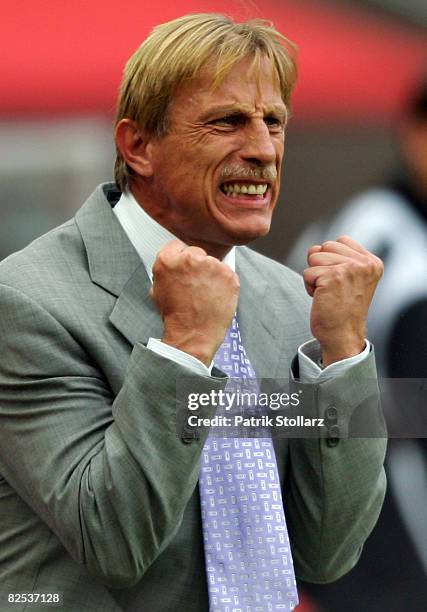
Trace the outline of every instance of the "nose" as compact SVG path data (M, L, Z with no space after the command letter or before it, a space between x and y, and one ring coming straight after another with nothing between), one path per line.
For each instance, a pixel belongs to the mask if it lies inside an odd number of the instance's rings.
M275 145L268 127L263 119L259 118L249 121L244 131L242 147L240 153L243 159L257 164L266 165L275 162L277 154Z

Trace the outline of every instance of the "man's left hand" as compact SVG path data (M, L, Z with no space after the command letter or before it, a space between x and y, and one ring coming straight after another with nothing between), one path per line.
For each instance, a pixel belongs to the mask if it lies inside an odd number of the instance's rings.
M307 259L309 266L303 273L306 290L313 299L311 314L311 331L321 346L323 363L325 367L337 361L357 355L364 349L366 333L366 321L369 307L377 285L383 273L383 262L348 236L343 236L334 241L328 241L320 245L314 245L308 251Z

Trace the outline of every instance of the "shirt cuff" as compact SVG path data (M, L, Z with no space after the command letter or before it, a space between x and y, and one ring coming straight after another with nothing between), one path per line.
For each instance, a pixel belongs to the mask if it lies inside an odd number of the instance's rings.
M213 361L209 367L195 357L177 348L162 342L161 340L153 338L149 338L147 345L147 348L160 355L175 362L180 365L189 369L195 374L206 376L210 376L212 371Z
M343 374L351 367L367 358L371 349L371 345L369 341L365 339L365 348L360 354L341 360L330 365L323 369L319 366L321 359L321 349L317 340L313 339L304 343L299 347L298 352L299 372L301 382L309 383L314 381L319 382L335 378Z

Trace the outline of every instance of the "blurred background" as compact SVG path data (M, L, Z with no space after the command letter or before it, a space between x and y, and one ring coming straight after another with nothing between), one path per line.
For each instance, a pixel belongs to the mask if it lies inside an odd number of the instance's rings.
M3 6L0 63L0 259L72 216L98 183L112 179L114 149L112 137L116 97L124 63L154 25L188 12L224 12L240 20L255 17L268 18L299 47L300 76L293 102L293 117L287 133L287 148L281 194L271 234L253 247L278 260L291 262L297 270L304 266L300 256L305 247L301 233L312 227L314 237L353 197L385 182L403 165L401 131L413 94L427 74L427 0L189 0L148 2L128 0L122 8L107 0L75 0L66 3L55 0L16 0ZM427 610L427 515L426 452L399 446L396 474L389 465L389 480L397 483L388 495L384 516L368 542L359 565L347 577L330 586L300 585L305 596L301 611L337 612L352 611L398 612ZM418 145L418 155L427 160L427 138ZM419 284L427 295L427 270L422 271ZM415 488L398 493L400 484L411 481ZM420 321L427 311L427 302L422 302ZM417 187L418 203L426 198L427 189L421 197ZM427 348L423 365L427 370ZM384 362L382 373L390 373Z
M263 17L273 20L277 27L299 45L300 76L294 99L293 118L290 125L281 199L272 233L255 247L282 261L302 228L309 222L337 209L351 195L381 177L394 161L395 149L391 131L406 95L425 66L426 54L427 3L423 0L183 0L175 3L159 0L154 3L128 0L124 9L119 10L116 3L103 0L74 0L70 3L51 0L17 0L2 7L2 32L0 62L0 178L1 194L0 257L18 249L34 237L69 217L99 182L111 179L113 158L112 127L117 91L125 61L155 24L191 11L215 11L228 13L238 18Z

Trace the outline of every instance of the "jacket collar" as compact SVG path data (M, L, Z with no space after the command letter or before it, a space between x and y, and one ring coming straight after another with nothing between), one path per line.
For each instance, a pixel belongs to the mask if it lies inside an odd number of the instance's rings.
M97 187L97 188L77 213L75 219L83 240L87 255L90 276L93 282L114 295L119 296L130 278L142 264L141 260L120 225L111 209L121 196L113 183L107 183Z
M150 337L162 337L162 323L161 318L149 294L151 283L142 261L123 230L112 210L120 195L114 184L108 183L99 186L78 212L75 218L85 246L91 281L117 297L114 307L109 317L111 324L133 345L138 342L146 343Z

